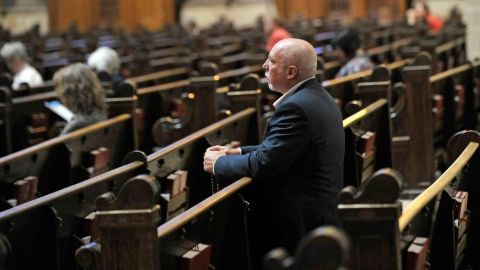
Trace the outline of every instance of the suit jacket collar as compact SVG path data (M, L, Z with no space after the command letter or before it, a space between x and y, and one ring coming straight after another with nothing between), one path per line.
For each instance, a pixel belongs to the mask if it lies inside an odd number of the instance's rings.
M313 77L304 80L298 83L291 88L280 97L273 105L276 109L285 99L286 101L287 97L295 93L299 90L304 88L308 82L309 84L311 80L312 81L315 81L315 77Z
M316 84L318 84L318 83L315 77L313 77L311 78L306 80L293 92L295 93L301 90L312 86Z

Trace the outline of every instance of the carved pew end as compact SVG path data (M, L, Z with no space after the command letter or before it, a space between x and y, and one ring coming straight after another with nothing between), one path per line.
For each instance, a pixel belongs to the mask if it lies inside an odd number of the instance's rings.
M344 232L333 226L327 226L318 228L312 231L303 238L297 248L294 257L290 257L287 251L282 248L276 248L265 255L264 260L264 265L267 270L277 270L282 269L297 270L320 269L327 270L340 269L346 262L348 257L349 241Z

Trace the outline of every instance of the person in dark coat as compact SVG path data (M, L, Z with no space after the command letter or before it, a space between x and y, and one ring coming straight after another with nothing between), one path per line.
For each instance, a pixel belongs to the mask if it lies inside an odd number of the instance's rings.
M250 219L251 246L255 269L259 269L261 260L265 253L276 247L283 247L293 253L301 237L316 227L323 225L341 225L337 214L338 194L343 185L344 135L342 116L333 99L315 79L317 58L314 48L306 41L290 38L278 42L273 48L263 66L270 90L283 94L274 105L276 109L266 129L264 140L261 144L232 149L222 146L212 146L204 153L204 170L215 175L221 183L228 184L244 176L253 177Z

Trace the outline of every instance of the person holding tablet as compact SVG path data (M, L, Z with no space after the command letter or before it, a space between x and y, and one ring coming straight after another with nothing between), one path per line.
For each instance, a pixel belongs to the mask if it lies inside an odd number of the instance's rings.
M84 127L107 119L107 107L105 97L105 92L100 82L97 77L87 65L79 63L75 63L65 67L56 72L53 78L55 89L59 99L73 114L73 116L62 131L61 134L65 134Z

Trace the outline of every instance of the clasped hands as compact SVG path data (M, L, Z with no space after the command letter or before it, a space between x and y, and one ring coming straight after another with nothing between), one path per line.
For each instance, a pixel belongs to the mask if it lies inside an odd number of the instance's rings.
M239 148L231 148L226 146L214 145L216 146L212 146L207 149L204 155L204 160L203 162L204 170L209 173L213 173L213 168L216 160L220 157L226 155L234 155L239 154L241 153Z

